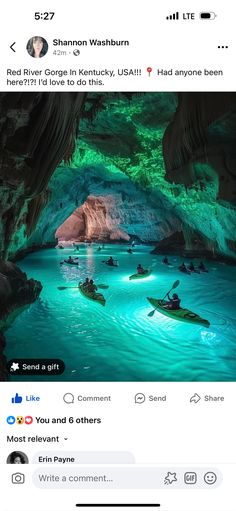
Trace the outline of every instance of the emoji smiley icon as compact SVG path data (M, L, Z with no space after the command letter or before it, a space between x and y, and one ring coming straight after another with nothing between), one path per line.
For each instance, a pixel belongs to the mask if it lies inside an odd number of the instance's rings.
M216 474L213 472L207 472L204 476L204 480L208 485L212 485L216 482L217 478Z
M16 423L20 425L22 425L24 422L24 417L22 416L17 416L16 419Z

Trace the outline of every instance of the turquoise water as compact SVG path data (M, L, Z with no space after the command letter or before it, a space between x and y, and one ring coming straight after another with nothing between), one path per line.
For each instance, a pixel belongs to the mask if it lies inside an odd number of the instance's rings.
M75 253L70 249L61 250L55 249L43 250L29 255L18 264L28 276L42 281L43 288L40 298L20 315L6 333L7 343L6 354L7 358L59 358L65 361L66 367L64 374L58 377L44 378L48 380L87 381L236 381L236 311L235 307L236 299L236 268L222 264L208 263L209 274L193 274L189 276L182 274L174 267L170 269L161 263L162 257L150 255L151 247L145 246L136 247L134 255L127 254L127 246L117 245L107 245L102 252L97 252L97 244L90 247L83 247L78 254L80 264L79 268L59 264L62 259ZM146 297L162 298L177 278L180 282L178 293L181 298L181 305L197 313L211 322L210 328L187 324L170 319L156 312L153 317L148 317L151 307ZM102 291L106 299L105 307L85 299L74 286L87 276L95 279L96 283L109 284L109 289ZM146 267L153 266L153 274L146 279L137 281L129 281L128 276L135 272L139 261ZM111 255L119 260L119 268L110 268L101 262ZM174 266L178 266L181 261L179 257L169 257ZM69 285L70 289L59 291L56 286Z

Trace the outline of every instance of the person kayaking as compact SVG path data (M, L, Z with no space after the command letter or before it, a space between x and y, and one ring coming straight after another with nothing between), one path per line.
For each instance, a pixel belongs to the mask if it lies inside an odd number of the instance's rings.
M83 283L82 282L82 286L84 289L88 289L87 288L89 285L90 281L88 277L87 277Z
M70 264L74 264L75 260L71 257L73 256L69 256L68 260L66 262Z
M141 264L139 263L137 267L137 273L140 274L144 274L145 272L145 271Z
M187 268L184 262L179 266L179 269L180 271L185 273L189 273Z
M111 266L115 266L113 257L111 255L110 257L106 262L107 264Z
M193 262L190 262L190 263L187 269L192 272L196 271L195 270L195 268Z
M168 258L165 256L162 261L163 264L169 265L170 264Z
M130 248L126 251L130 254L133 254L133 252L131 248Z
M77 251L79 251L79 245L75 243L73 243L73 248Z
M199 270L204 272L208 272L208 271L203 262L201 261L198 267Z
M93 280L91 279L86 287L86 289L89 293L94 294L96 292L97 288L97 286L95 285Z
M101 251L102 249L102 247L100 245L97 250L97 251Z
M180 309L180 304L181 300L180 299L176 293L175 292L171 298L168 292L168 294L167 295L169 299L169 302L168 302L162 307L167 308L172 310L176 310Z
M64 260L65 263L75 265L73 264L77 264L78 266L78 262L76 261L75 260L75 259L70 256L69 256L67 260ZM76 259L78 259L77 257Z

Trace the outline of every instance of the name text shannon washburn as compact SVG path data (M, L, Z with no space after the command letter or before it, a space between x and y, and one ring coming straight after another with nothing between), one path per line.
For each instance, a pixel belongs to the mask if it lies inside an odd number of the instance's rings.
M129 40L104 39L102 40L98 39L78 40L71 40L53 39L53 45L56 46L129 46L130 44Z

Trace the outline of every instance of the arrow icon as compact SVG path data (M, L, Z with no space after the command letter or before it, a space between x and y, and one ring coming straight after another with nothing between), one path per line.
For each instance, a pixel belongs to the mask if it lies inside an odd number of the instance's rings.
M191 395L190 402L194 402L196 405L201 399L201 398L196 392L192 397Z
M13 42L10 46L10 49L14 52L15 52L17 51L13 48L16 43L17 42Z

